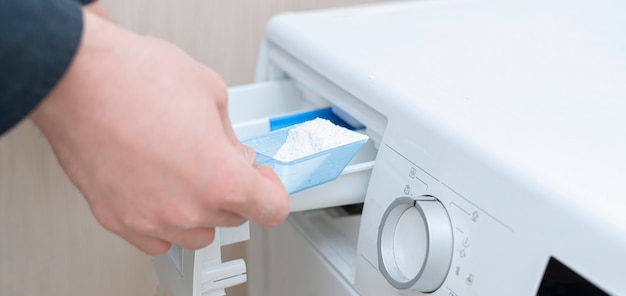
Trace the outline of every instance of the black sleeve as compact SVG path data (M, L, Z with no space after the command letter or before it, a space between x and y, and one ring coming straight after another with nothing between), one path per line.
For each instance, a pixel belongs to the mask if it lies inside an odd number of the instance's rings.
M36 106L48 93L60 79L68 67L78 47L82 31L82 15L80 2L71 0L0 0L0 135L5 132L30 113Z

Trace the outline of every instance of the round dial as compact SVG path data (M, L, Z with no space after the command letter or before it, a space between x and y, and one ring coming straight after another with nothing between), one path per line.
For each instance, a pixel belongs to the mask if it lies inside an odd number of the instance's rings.
M453 253L453 234L450 220L444 206L435 198L431 196L422 196L416 199L408 197L401 197L392 202L383 215L378 234L378 249L379 269L390 284L399 289L407 289L425 292L431 292L439 288L445 279L450 267Z

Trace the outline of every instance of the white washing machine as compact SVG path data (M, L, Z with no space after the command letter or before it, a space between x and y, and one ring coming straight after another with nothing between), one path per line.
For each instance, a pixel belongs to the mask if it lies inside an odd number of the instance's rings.
M279 15L270 21L259 60L256 84L231 89L231 116L240 139L264 133L301 115L327 112L367 132L371 140L337 180L291 196L291 217L273 230L247 225L232 229L221 229L217 242L201 251L175 249L155 260L161 279L170 283L178 296L223 295L223 287L248 280L250 295L448 295L626 295L623 267L626 263L626 190L623 179L626 174L626 17L626 3L619 1L539 1L436 0L400 2ZM250 232L248 262L238 261L221 264L219 246L247 239Z

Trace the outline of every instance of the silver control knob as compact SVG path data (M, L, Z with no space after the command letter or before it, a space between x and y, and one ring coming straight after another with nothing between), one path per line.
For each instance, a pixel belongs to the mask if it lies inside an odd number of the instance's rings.
M401 197L392 202L383 215L379 228L378 239L378 252L379 270L391 285L399 289L407 289L425 292L432 292L439 288L444 281L449 270L453 254L453 233L451 223L445 207L435 198L431 196L420 196L419 198Z

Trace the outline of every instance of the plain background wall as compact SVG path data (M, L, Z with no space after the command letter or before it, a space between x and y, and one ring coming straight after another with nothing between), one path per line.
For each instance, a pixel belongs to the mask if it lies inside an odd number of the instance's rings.
M25 121L0 139L0 295L14 296L29 295L63 296L70 295L138 295L169 295L167 288L158 284L149 256L143 254L116 236L103 229L92 216L86 203L61 170L46 140L31 122ZM258 50L265 24L271 15L284 11L348 5L377 1L370 0L162 0L103 0L114 22L133 31L165 39L175 43L201 62L214 69L223 76L228 85L251 83ZM237 244L225 250L225 256L231 258L243 256L245 244ZM228 290L228 296L245 295L246 285Z

